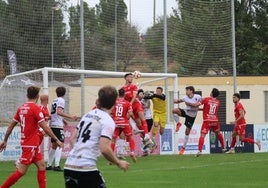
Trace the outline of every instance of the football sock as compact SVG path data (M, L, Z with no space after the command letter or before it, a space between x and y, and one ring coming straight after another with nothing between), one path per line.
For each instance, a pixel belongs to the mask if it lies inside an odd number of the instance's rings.
M202 149L204 142L204 137L200 137L199 139L198 148L199 151L202 151Z
M10 187L20 179L23 175L22 173L17 170L14 172L14 173L9 176L6 180L0 187L3 188L8 188Z
M249 143L251 144L254 144L254 140L250 138L244 138L244 139L240 141L244 142Z
M158 129L158 127L154 126L152 128L152 137L155 137L157 133Z
M62 148L57 147L56 151L55 152L55 165L56 167L59 166L60 161L61 157Z
M187 144L188 143L189 137L189 135L185 135L183 146L185 149Z
M231 146L231 148L234 148L235 146L236 141L236 137L232 137Z
M129 142L129 147L131 152L135 150L135 143L133 139L131 138L132 139L127 138L127 142Z
M114 152L115 148L115 143L113 141L111 144L111 148Z
M55 152L56 150L51 148L50 153L49 151L49 156L47 164L48 167L53 165L52 164L52 163L55 157Z
M147 134L148 132L148 127L147 122L144 118L144 120L142 120L142 130L144 130L144 134Z
M179 121L179 115L177 114L173 114L174 120L176 123L176 125Z
M219 141L223 150L225 147L223 136L220 132L218 135L218 137Z
M44 170L38 170L37 173L37 181L38 179L39 188L46 188L46 171Z

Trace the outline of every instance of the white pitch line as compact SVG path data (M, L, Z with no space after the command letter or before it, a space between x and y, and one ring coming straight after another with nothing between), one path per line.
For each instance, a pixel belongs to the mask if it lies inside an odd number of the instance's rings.
M263 160L257 159L259 160L253 160L241 161L225 162L214 164L208 164L193 166L179 166L176 168L154 168L144 169L140 169L130 170L130 171L135 173L135 172L152 171L167 171L172 170L189 169L194 169L208 167L215 166L219 166L232 165L240 163L240 164L245 163L250 163L261 162L268 161L268 159Z

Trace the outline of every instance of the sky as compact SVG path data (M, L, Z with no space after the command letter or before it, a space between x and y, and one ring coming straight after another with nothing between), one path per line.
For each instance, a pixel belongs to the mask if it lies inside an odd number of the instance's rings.
M151 27L153 24L153 8L154 0L124 0L124 1L128 8L128 12L130 13L131 11L131 24L136 25L140 33L145 33L148 27ZM163 15L163 0L155 0L156 10L156 19L161 16ZM172 8L177 8L178 6L176 0L166 0L167 6L167 13L169 16L172 12ZM99 3L99 0L83 0L88 3L90 7L95 7L95 5ZM72 4L76 4L80 2L80 0L72 0L71 2ZM129 14L128 16L129 22L130 20ZM131 10L130 12L130 8L131 6Z

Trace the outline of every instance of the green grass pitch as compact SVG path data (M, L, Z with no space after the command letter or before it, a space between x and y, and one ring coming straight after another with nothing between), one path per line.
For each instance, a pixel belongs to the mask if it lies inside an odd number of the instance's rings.
M203 155L199 157L195 157L194 155L186 155L182 156L174 155L152 156L138 158L137 164L133 164L128 157L131 164L130 169L126 172L121 171L115 166L109 166L106 160L101 157L98 163L98 167L102 173L106 182L107 188L184 188L218 187L216 188L226 187L259 188L268 187L268 153L238 153L234 154L217 154ZM32 165L25 176L11 188L33 188L37 187L36 176L36 167ZM63 172L47 171L47 188L64 188ZM0 162L0 184L4 181L8 175L14 171L14 162Z

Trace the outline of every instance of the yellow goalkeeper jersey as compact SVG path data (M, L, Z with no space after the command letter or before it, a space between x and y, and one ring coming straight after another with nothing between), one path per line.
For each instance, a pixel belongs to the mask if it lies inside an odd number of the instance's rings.
M163 94L160 96L155 94L151 97L153 98L151 99L153 103L153 113L161 114L165 114L166 112L166 106L165 95Z

